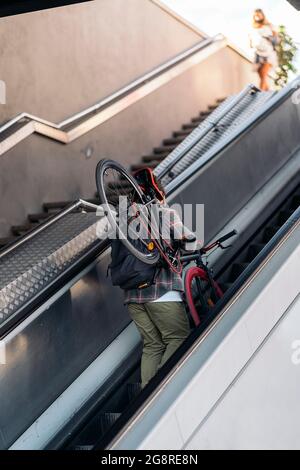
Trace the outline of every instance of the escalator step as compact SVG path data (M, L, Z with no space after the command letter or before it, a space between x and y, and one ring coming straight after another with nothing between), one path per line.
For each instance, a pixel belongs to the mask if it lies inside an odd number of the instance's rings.
M300 195L296 194L298 195L294 195L294 196L291 203L290 208L296 210L300 205Z
M239 276L247 267L250 264L248 263L234 263L231 268L231 270L229 280L231 282L235 281Z
M88 451L92 450L94 446L92 445L76 445L75 447L74 445L74 450L83 451Z
M276 226L272 225L273 226L267 226L264 231L263 234L263 242L266 243L270 241L273 236L277 233L280 228L280 226Z
M225 293L232 285L232 283L220 283L219 285L223 293Z
M278 215L277 221L280 226L284 224L289 218L293 213L295 211L291 210L282 210L284 211L280 211Z
M209 104L208 109L210 112L214 110L218 107L219 104L212 104L214 105L210 105Z
M167 146L155 147L153 151L154 151L154 154L164 154L169 153L175 149L176 145L170 145L172 146Z
M228 98L225 97L221 97L223 98L218 98L216 101L217 104L219 104L226 100Z
M251 244L248 249L246 258L247 260L247 262L251 262L260 252L264 247L266 245L262 243L257 243L255 244Z
M100 429L101 435L104 435L106 432L115 422L121 415L121 413L103 413L100 418Z
M127 386L128 399L129 403L135 399L139 394L141 391L141 383L128 383Z

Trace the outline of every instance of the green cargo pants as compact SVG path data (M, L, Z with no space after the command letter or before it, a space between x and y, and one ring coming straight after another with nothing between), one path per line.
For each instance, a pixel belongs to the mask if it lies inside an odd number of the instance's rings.
M136 325L143 339L143 351L141 365L141 371L142 387L144 387L147 383L156 373L159 369L175 351L190 333L190 326L183 302L149 302L144 304L130 303L128 306L129 314Z

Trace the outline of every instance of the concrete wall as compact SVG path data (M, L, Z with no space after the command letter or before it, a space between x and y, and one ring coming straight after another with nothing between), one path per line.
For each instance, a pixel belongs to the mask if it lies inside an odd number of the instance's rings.
M6 38L5 45L0 41L0 52L5 64L1 78L7 81L8 104L0 107L2 121L10 118L20 111L28 111L47 119L60 120L108 95L112 92L198 41L199 37L192 31L147 0L125 0L128 10L122 11L123 0L97 0L90 3L77 5L0 20L0 35ZM40 211L43 202L74 199L93 196L95 191L94 169L99 159L107 156L128 165L149 152L165 138L216 99L238 91L248 83L256 80L250 63L231 48L226 47L171 82L71 144L64 145L33 135L0 157L0 237L9 235L10 225L24 223L27 214ZM87 159L86 152L90 148L92 156ZM56 14L58 23L53 23Z
M147 0L93 0L95 1L0 19L0 58L1 62L0 77L7 84L7 105L0 109L0 122L10 118L16 114L25 111L53 121L60 121L90 105L113 92L159 64L199 41L200 37Z

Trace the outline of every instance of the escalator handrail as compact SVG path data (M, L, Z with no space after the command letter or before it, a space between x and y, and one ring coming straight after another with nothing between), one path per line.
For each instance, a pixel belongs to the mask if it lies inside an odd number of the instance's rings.
M213 148L209 150L201 156L201 159L197 160L184 170L169 183L166 186L166 192L170 195L187 180L197 172L204 167L231 143L237 140L250 130L250 128L258 123L272 112L293 95L296 91L300 89L300 75L288 85L273 96L256 112L251 116L242 124L232 131L232 133L213 146ZM156 176L160 178L160 174Z
M34 228L16 240L11 243L5 248L0 252L0 263L2 258L15 250L25 243L32 239L52 225L76 209L80 207L90 207L90 204L80 198L79 200L69 204L63 209L57 213L52 216L49 216L49 219L39 224L38 227Z
M165 167L157 171L157 177L162 178L166 175L171 172L172 168L196 145L200 143L203 138L216 127L221 120L225 117L249 94L258 92L262 91L252 84L249 84L225 106L221 113L213 119L209 118L205 121L208 125L198 134L193 137L181 151L177 154L175 158L170 161Z

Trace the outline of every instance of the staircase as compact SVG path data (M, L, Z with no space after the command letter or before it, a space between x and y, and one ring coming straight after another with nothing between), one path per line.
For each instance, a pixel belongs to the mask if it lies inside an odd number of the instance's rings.
M171 137L163 140L161 146L155 147L150 155L143 156L140 162L131 166L129 170L134 171L147 167L153 169L189 135L202 121L206 119L213 110L217 108L219 104L225 100L225 98L220 98L212 105L208 106L207 110L200 112L198 116L192 118L190 122L182 125L181 129L174 132ZM6 238L0 238L0 252L8 245L14 242L20 237L24 235L55 214L74 201L60 201L56 202L44 203L42 212L28 215L27 220L23 225L15 225L11 227L11 236ZM96 204L99 202L95 194L95 198L87 199L88 201Z

